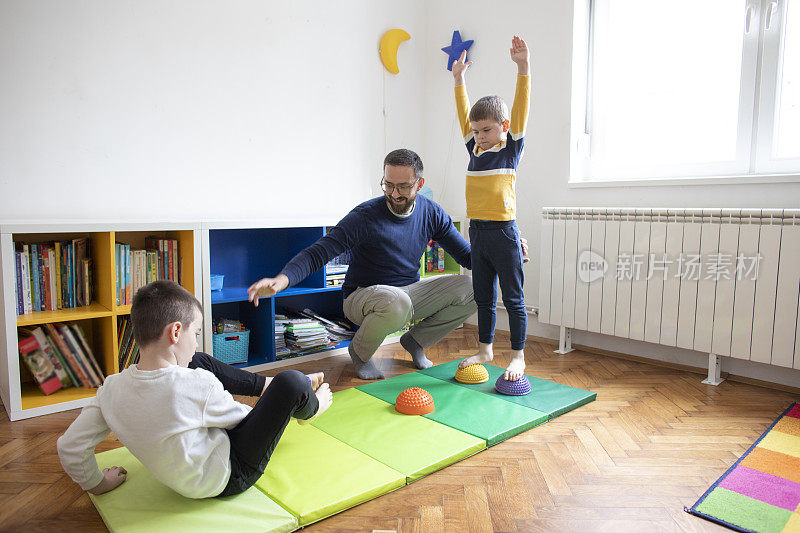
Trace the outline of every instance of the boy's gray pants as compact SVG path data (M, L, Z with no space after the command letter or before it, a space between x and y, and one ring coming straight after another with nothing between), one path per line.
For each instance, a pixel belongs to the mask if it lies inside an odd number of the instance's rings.
M387 336L403 328L407 322L421 320L409 330L408 334L424 349L432 346L456 328L478 310L474 300L471 277L466 275L441 275L423 279L403 287L380 285L358 288L344 300L343 309L346 317L360 326L350 345L350 350L363 361L368 361Z

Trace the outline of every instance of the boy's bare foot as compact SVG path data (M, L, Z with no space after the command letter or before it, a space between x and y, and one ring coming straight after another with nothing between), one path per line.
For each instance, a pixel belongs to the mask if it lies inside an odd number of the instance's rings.
M508 381L516 381L522 378L525 369L524 350L514 351L510 362L504 374L504 379Z
M318 408L316 413L310 418L305 420L297 419L298 423L302 425L310 423L329 408L332 404L332 393L327 383L322 383L317 390L315 394L318 401Z
M315 373L305 375L308 377L312 385L312 389L316 391L323 382L324 380L324 372L317 372Z
M473 364L488 362L492 360L493 358L492 344L479 343L480 347L478 353L463 360L459 363L458 368L462 369Z

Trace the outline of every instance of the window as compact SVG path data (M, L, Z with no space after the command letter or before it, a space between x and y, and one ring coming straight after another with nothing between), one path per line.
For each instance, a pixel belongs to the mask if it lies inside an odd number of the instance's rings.
M573 71L572 181L595 181L648 178L800 174L800 0L576 0L575 43Z

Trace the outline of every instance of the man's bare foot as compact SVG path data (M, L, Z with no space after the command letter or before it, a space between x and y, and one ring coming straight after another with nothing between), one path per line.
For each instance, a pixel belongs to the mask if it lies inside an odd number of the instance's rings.
M323 382L324 380L324 372L317 372L315 373L305 375L308 377L312 385L312 389L316 391Z
M305 420L297 419L299 424L304 425L310 423L329 408L332 404L332 393L327 383L322 383L317 390L315 394L318 401L318 408L316 413L310 418Z
M480 343L480 347L478 353L463 360L459 363L458 368L462 369L473 364L483 363L492 361L493 357L492 344Z
M518 351L514 351L510 362L504 374L504 379L508 381L516 381L522 378L525 368L524 353L523 349Z

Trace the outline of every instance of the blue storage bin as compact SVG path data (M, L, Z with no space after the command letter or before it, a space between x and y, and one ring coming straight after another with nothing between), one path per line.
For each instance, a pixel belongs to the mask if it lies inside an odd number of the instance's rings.
M210 275L210 285L211 291L215 291L222 290L223 286L224 275Z
M248 358L249 342L250 330L237 332L216 334L213 335L213 357L227 364L247 362Z

